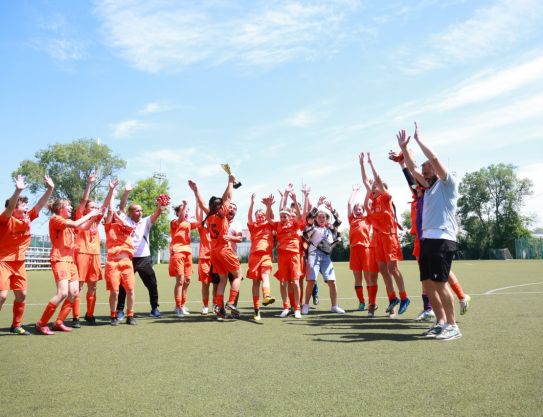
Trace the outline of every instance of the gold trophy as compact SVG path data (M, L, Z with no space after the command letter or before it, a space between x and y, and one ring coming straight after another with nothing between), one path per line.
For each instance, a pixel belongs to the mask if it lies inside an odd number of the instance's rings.
M231 175L233 175L230 168L229 164L221 164L222 169L230 176ZM238 188L242 185L241 182L238 181L233 184L233 188L237 189Z

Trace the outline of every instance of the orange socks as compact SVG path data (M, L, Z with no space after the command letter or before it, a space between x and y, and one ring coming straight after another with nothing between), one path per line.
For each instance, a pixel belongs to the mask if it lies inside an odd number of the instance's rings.
M180 308L182 305L182 298L179 296L175 296L175 300L176 308Z
M259 309L260 307L259 300L259 296L257 295L255 296L253 296L253 305L255 310Z
M465 298L465 295L461 286L459 282L457 280L457 282L451 285L450 285L452 289L460 301L461 300Z
M80 317L80 295L77 295L77 296L71 304L73 309L73 313L72 315L74 319Z
M395 300L397 297L395 291L388 292L387 290L387 295L389 300Z
M49 302L46 307L42 316L38 322L39 326L43 326L47 325L51 317L52 317L56 310L58 306L50 302Z
M63 323L64 321L67 317L74 306L74 304L67 298L64 302L62 306L58 316L55 322L57 324Z
M407 295L408 294L404 291L405 292L401 292L399 293L401 301L402 300L404 300L408 298Z
M134 310L127 310L127 317L133 317L134 315Z
M25 310L25 302L22 302L14 301L13 306L13 316L12 327L20 327L22 322L22 318Z
M224 295L221 295L217 294L216 299L216 303L220 308L224 307Z
M367 286L367 291L370 305L371 304L376 304L376 298L378 290L378 286L376 285L370 285L372 286Z
M235 304L237 296L238 296L239 292L239 291L232 289L230 289L229 298L228 303L233 304Z
M96 296L94 295L89 295L88 292L86 296L87 310L87 315L91 317L93 317L96 303Z

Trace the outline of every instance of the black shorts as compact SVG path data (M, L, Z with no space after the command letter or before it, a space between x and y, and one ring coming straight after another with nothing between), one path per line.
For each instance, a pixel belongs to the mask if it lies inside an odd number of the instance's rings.
M423 239L421 242L420 256L419 260L420 278L421 281L428 279L438 282L447 282L449 274L451 269L452 261L457 250L457 243L454 241L443 239Z
M214 284L219 284L220 280L220 275L214 272L213 271L213 267L211 264L210 268L210 272L211 282ZM229 271L228 276L229 281L231 284L234 278L233 274L230 272Z

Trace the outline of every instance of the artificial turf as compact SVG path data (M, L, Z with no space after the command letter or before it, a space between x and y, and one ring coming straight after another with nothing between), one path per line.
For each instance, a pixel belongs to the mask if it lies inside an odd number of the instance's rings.
M401 264L412 303L408 311L397 319L385 317L384 285L380 286L376 318L368 319L365 312L354 311L358 303L354 296L353 279L347 264L336 264L340 303L347 311L346 315L331 314L327 287L320 281L321 303L302 319L279 318L280 302L264 309L261 325L252 321L250 280L243 281L241 293L242 320L219 322L199 314L200 285L195 277L189 289L189 307L193 314L180 320L173 313L173 280L167 276L166 265L156 266L163 318L148 318L147 292L137 277L137 326L120 325L114 328L109 325L106 286L99 283L97 313L99 325L49 337L34 335L28 337L9 335L12 295L0 313L0 352L3 363L0 369L1 416L223 416L541 416L543 407L542 325L543 261L465 261L453 263L453 268L467 293L473 296L468 314L458 319L463 338L450 342L424 339L419 335L429 325L412 321L421 309L420 288L414 261ZM52 273L30 272L25 327L32 332L46 302L55 293ZM271 291L279 297L278 285L274 282ZM485 294L494 289L510 287Z

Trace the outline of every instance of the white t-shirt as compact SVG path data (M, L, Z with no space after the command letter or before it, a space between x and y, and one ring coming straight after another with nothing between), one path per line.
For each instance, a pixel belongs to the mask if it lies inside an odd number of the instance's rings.
M242 232L242 228L241 223L235 221L229 224L228 235L233 235L240 236ZM235 254L236 252L237 254L237 243L239 242L235 242L231 241L230 244L231 247Z
M132 242L135 250L134 257L143 257L150 256L149 236L152 224L151 221L151 215L140 219L140 221L136 223L130 217L125 215L124 220L131 226L136 227L132 235Z
M327 240L329 244L333 242L333 238L332 233L329 228L323 227L315 227L312 232L310 240L311 243L308 250L310 252L315 252L319 243L323 240Z

